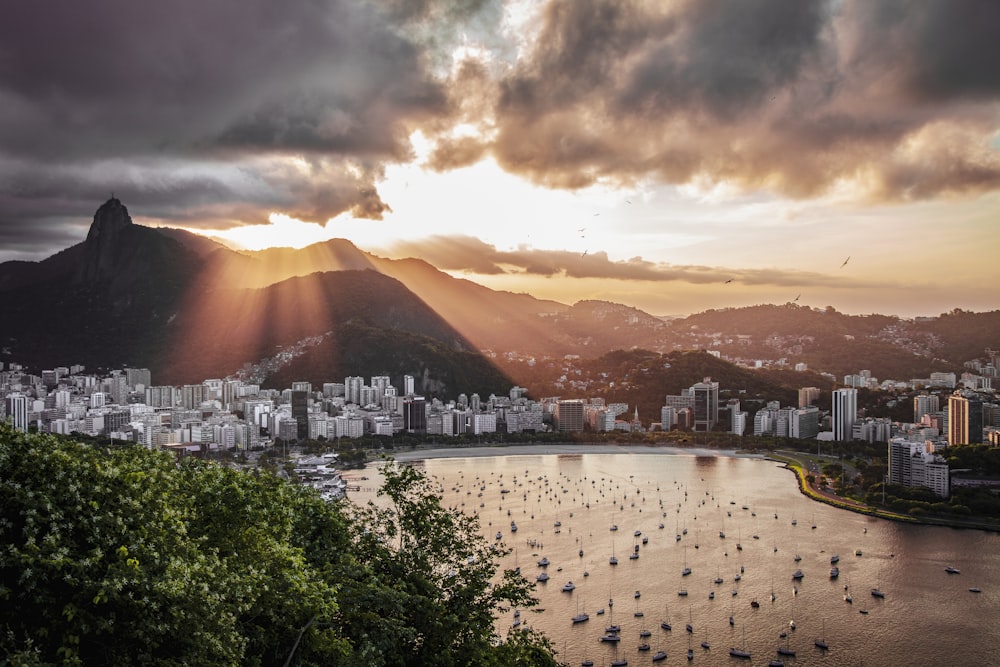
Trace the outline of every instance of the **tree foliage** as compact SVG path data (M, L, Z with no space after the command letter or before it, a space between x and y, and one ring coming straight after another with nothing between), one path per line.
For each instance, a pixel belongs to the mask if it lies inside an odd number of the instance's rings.
M190 458L178 463L172 456L139 448L103 449L52 436L20 433L0 424L0 659L15 664L181 664L279 665L291 657L296 665L364 665L470 664L504 664L504 652L552 654L543 639L514 637L506 643L495 636L493 614L511 604L531 604L529 584L507 573L496 583L496 554L486 547L472 519L442 510L423 476L408 468L388 468L386 493L394 501L393 511L369 507L349 517L341 505L327 504L311 491L267 474L251 474Z

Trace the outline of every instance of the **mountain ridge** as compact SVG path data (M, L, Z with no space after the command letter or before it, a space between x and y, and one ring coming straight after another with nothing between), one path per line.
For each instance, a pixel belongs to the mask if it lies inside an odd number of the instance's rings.
M628 305L585 299L569 305L526 294L493 290L467 279L453 277L420 258L388 259L363 251L346 239L334 239L298 249L280 248L241 253L184 230L145 227L132 222L124 205L114 198L98 208L88 239L39 262L0 263L0 292L9 306L0 330L0 359L50 367L79 363L100 367L131 365L157 368L159 377L190 379L196 368L205 377L219 376L304 337L324 334L351 320L429 339L418 346L437 353L490 351L501 366L511 359L567 356L597 358L613 350L643 349L662 354L680 350L712 349L730 358L796 363L841 376L867 368L879 377L925 377L934 370L960 371L962 363L989 347L1000 349L1000 310L981 313L954 312L917 321L877 314L860 316L790 304L708 310L681 318L663 319ZM183 359L193 363L188 373L169 368Z

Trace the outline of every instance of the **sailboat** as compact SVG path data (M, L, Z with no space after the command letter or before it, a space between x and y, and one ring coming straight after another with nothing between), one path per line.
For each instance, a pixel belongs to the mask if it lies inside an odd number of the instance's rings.
M669 622L669 610L667 605L665 612L665 618L663 622L661 622L660 627L665 630L670 631L672 630L672 626Z
M796 651L790 648L790 639L787 633L783 632L781 633L785 639L785 646L777 646L777 651L778 655L793 657L797 656L796 655Z
M616 565L618 564L618 560L616 556L615 557L614 546L614 542L613 540L612 547L612 554L610 558L609 559L609 564L612 565Z
M685 548L684 567L682 570L682 576L686 576L691 574L691 568L687 566L686 555L686 546Z
M652 632L646 629L644 622L640 631L639 635L642 640L637 649L638 651L643 652L650 651L651 649L650 645L646 639L651 636Z
M589 614L585 612L580 612L580 601L578 597L577 602L577 614L572 617L572 623L575 624L585 622L589 620Z
M730 656L743 659L751 659L751 654L746 648L745 633L745 629L744 627L742 646L739 648L731 647L729 651Z
M881 584L877 583L876 587L871 590L872 596L880 599L885 597L885 593L880 589L880 585ZM880 581L880 575L879 578Z
M814 641L815 646L823 650L828 650L829 646L825 640L825 620L823 623L823 635L819 638Z

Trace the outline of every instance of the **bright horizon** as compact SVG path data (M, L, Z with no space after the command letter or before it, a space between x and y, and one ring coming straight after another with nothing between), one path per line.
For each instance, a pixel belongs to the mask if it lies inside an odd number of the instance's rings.
M459 278L565 303L602 298L659 315L680 315L716 308L788 302L851 313L932 316L958 308L979 311L1000 309L1000 77L994 72L1000 49L988 26L1000 24L1000 7L956 1L903 5L893 0L768 3L569 3L559 0L488 2L460 7L431 2L404 9L328 1L287 3L277 16L256 2L192 8L185 19L145 6L70 8L56 14L20 5L0 30L0 55L26 66L0 75L0 260L40 260L84 239L94 209L114 191L138 223L187 229L238 248L299 247L339 237L381 257L418 257ZM56 46L40 58L32 35L44 28ZM99 46L117 35L131 35L110 54Z

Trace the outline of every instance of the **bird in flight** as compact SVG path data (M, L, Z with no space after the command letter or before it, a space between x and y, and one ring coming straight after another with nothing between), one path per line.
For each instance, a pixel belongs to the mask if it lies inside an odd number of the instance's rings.
M589 250L585 250L581 256L581 257L585 257L588 254Z
M847 259L845 259L840 268L842 268L847 265L847 264L851 258L851 256L848 256Z
M734 279L732 278L730 278L726 280L724 284L728 284L733 282Z
M798 294L793 301L794 302L798 302L800 297L801 297L801 294Z

